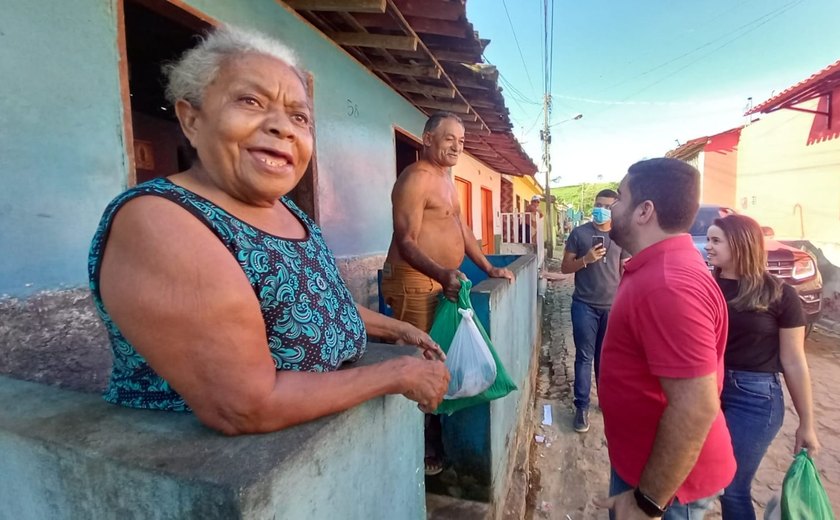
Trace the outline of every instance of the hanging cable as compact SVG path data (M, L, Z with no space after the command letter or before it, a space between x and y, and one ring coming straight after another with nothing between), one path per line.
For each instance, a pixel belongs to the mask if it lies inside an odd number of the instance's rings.
M517 35L511 18L505 0L501 0L513 35L514 40L520 56L531 90L533 91L534 87L531 78L521 47L519 43Z

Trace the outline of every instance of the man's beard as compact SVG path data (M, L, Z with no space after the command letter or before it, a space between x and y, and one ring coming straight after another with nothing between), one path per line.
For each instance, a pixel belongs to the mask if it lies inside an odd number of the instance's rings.
M623 249L627 250L628 240L628 234L624 228L622 223L613 216L609 236L612 241Z

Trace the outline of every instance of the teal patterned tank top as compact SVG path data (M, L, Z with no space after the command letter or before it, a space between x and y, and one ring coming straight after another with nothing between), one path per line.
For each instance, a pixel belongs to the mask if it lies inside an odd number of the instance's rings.
M282 202L303 224L307 231L307 238L299 240L281 238L264 232L238 219L210 201L163 178L158 178L135 187L121 194L108 205L93 239L88 262L90 285L95 305L108 333L113 352L113 369L104 397L107 401L129 407L181 411L190 411L185 402L148 364L122 334L103 305L99 289L99 269L113 218L126 202L140 196L158 196L176 203L208 226L236 259L247 277L260 304L268 339L268 348L278 370L321 372L336 370L342 363L357 361L366 349L366 330L349 292L338 271L334 257L324 241L319 227L290 200L283 198Z

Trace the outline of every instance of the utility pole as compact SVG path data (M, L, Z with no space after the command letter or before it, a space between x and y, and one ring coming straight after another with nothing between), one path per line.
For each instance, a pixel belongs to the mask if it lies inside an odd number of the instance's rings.
M544 126L540 133L542 144L543 142L543 166L545 170L545 185L544 189L546 206L545 216L546 220L546 235L547 240L546 249L546 254L548 258L553 258L553 252L555 244L555 237L554 222L552 218L552 212L553 206L551 202L550 184L551 172L551 162L550 151L551 137L549 125L551 106L551 95L547 92L544 97L544 105L543 109L544 117Z

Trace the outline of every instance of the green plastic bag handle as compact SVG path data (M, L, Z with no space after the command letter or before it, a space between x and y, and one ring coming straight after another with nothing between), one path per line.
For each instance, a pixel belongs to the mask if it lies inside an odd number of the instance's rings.
M783 520L835 520L831 504L823 487L817 470L812 459L806 449L802 449L796 456L785 476L782 488L781 511Z

